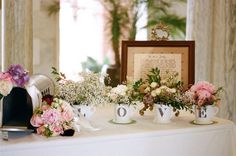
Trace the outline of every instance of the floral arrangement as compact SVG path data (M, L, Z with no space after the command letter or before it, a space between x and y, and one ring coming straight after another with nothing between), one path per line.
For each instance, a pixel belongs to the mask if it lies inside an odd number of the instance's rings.
M110 92L109 94L108 92L108 95L110 99L111 102L115 104L135 104L132 100L131 96L132 94L132 89L127 85L121 84L123 85L117 85L117 87L112 88Z
M188 106L183 103L181 99L183 91L183 84L182 82L178 80L178 73L174 72L169 72L167 71L165 75L162 78L160 75L160 70L157 68L152 68L148 74L147 75L147 79L143 81L142 79L139 80L134 83L133 88L133 95L132 95L134 99L141 101L145 104L151 105L157 103L159 103L172 106L175 110L178 109L188 109Z
M60 99L54 97L50 95L48 95L42 98L42 104L40 107L36 108L30 122L32 126L36 127L37 134L42 135L47 137L60 135L64 135L64 132L68 132L68 131L73 129L72 122L73 124L73 118L74 116L73 111L69 103ZM73 130L72 133L74 133Z
M196 105L199 107L209 105L215 105L219 106L219 100L220 102L219 93L222 89L222 87L217 88L212 84L206 81L201 81L191 86L191 88L185 92L185 96L184 97L185 103L190 103L188 104Z
M24 87L24 86L29 80L29 76L27 71L20 65L11 65L7 71L5 72L1 72L0 75L0 100L3 96L7 96L11 91L13 87Z
M53 72L52 73L56 76L57 84L56 95L61 98L73 105L77 105L81 104L86 105L92 105L105 104L109 102L108 92L110 91L110 87L106 86L101 80L101 74L99 73L87 72L83 72L79 73L81 80L77 81L67 80L64 74L60 73L57 72L55 68L53 68Z

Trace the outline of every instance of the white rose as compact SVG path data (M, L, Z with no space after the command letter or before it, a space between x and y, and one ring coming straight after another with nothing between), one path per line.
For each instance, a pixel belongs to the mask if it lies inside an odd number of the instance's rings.
M144 91L144 93L148 93L150 91L150 87L147 87Z
M151 93L152 98L153 97L156 97L157 95L155 90L154 89Z
M156 95L160 95L161 94L161 90L162 89L158 88L155 90L156 94Z
M155 88L157 86L157 82L152 82L150 86L153 88Z
M164 85L160 87L160 89L164 89L165 90L170 89L166 86Z
M122 96L125 96L128 89L126 85L118 85L118 86L112 89L111 92Z
M171 93L176 93L176 89L174 88L173 88L169 90Z
M3 96L7 96L9 94L13 87L13 83L12 85L11 81L5 80L0 80L0 92Z

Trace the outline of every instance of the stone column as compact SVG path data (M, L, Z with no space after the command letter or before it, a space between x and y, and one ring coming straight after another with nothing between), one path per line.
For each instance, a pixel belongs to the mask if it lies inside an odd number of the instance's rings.
M206 80L211 82L217 86L223 86L224 90L222 94L222 98L219 116L225 118L233 120L236 124L236 95L235 97L236 89L236 23L236 0L188 0L187 27L187 39L195 40L196 44L195 51L195 80L197 81L202 80Z
M3 61L2 63L3 67L3 71L7 69L11 64L20 64L24 66L31 74L33 69L32 48L32 34L33 36L32 29L32 0L2 0L2 16L3 20L2 27L3 25L2 31L3 29L2 36L2 41L3 45L2 50Z

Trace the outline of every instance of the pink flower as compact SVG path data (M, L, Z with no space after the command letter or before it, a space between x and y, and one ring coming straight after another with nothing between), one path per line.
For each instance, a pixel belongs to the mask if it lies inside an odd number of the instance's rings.
M52 136L56 136L61 134L62 132L63 134L63 129L62 125L57 124L53 124L49 126L50 130L53 132Z
M45 111L51 106L43 104L41 107L42 112L43 111Z
M37 134L41 135L42 134L45 132L45 127L43 126L41 126L37 128Z
M68 103L64 101L63 102L61 106L62 110L62 115L61 113L62 119L62 120L68 122L72 120L74 116L74 114L72 108L69 104L70 103Z
M0 73L0 80L7 80L13 82L12 76L8 73Z
M11 91L13 87L13 83L11 75L8 73L0 73L0 94L4 95L2 96L7 96Z
M215 89L214 85L211 84L211 83L204 81L200 82L199 82L191 87L190 90L194 92L201 90L205 90L209 92L210 94L214 94L215 93Z
M49 109L45 111L42 115L42 118L45 124L53 124L57 122L61 119L61 115L59 111L58 110L49 108Z
M196 92L196 93L199 99L207 99L211 97L213 95L211 93L206 90L199 90L197 91Z
M72 113L66 112L62 112L61 117L62 115L62 121L64 121L68 122L72 120L74 116Z
M39 114L34 114L31 119L30 122L34 127L39 127L43 125L43 121Z

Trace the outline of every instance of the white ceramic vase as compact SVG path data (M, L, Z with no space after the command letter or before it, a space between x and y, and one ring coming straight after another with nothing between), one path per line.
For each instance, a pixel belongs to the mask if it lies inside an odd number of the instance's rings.
M131 110L130 105L126 104L115 104L114 109L114 117L113 121L117 123L130 123L132 121L131 118Z
M172 106L168 106L163 103L158 102L160 103L155 104L155 115L154 122L159 123L170 123L171 121L171 119L173 116L174 115L173 108Z
M195 115L195 122L199 124L211 124L213 121L213 119L219 110L219 108L215 106L211 105L206 105L208 106L197 107L196 105L194 109Z
M93 106L87 105L73 105L73 109L76 116L80 118L81 117L88 119L93 115L96 110L97 109Z

